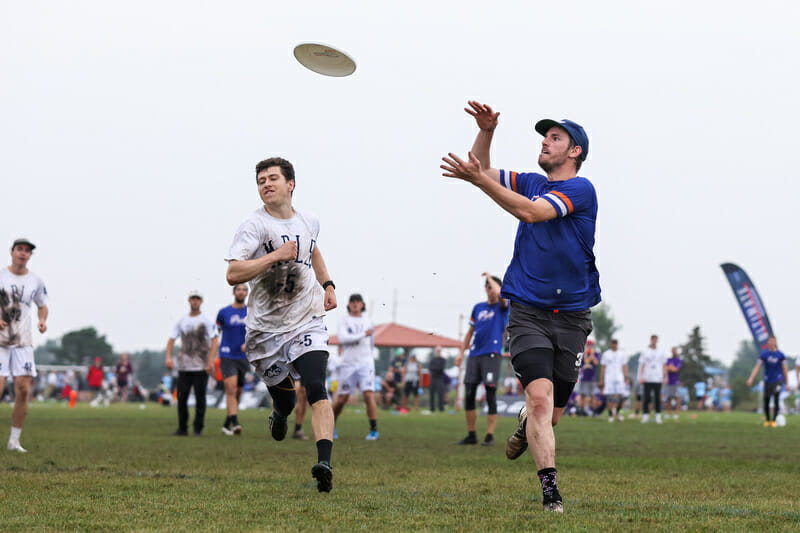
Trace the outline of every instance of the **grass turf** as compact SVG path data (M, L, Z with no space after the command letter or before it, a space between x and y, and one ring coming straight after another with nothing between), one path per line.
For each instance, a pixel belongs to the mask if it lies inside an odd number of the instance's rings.
M794 495L800 473L800 417L790 416L785 428L764 428L758 415L745 413L682 415L681 421L644 425L635 420L610 424L604 419L564 419L556 430L559 483L566 507L563 516L541 512L541 491L529 453L512 463L503 456L504 439L515 427L515 419L500 418L494 447L454 445L465 433L463 414L397 415L379 412L379 441L364 441L368 426L365 415L350 407L340 418L333 452L334 488L330 494L319 494L309 471L316 458L315 442L290 439L277 443L268 436L267 411L248 410L239 414L245 433L239 437L224 436L220 430L224 411L208 410L205 437L172 437L177 417L174 409L151 404L142 409L136 404L93 409L83 405L71 410L60 404L32 404L21 442L30 453L0 451L0 522L4 531L62 530L313 530L317 531L384 530L533 530L541 527L572 531L798 530L800 510ZM2 405L0 419L10 423L11 406ZM481 440L486 418L480 417L477 430ZM305 430L312 433L308 417Z

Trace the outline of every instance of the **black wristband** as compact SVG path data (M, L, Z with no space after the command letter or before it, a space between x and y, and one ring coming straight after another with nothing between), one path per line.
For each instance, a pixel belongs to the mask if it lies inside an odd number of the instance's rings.
M330 286L334 288L335 291L336 287L333 281L332 280L328 280L322 284L322 288L326 290L328 286Z

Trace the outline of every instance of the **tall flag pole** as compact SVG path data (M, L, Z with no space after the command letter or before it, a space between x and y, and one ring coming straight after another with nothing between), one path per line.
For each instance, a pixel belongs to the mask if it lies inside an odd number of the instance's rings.
M755 287L744 270L732 263L725 263L721 266L729 282L752 334L755 344L759 351L766 349L767 340L773 333L764 305Z

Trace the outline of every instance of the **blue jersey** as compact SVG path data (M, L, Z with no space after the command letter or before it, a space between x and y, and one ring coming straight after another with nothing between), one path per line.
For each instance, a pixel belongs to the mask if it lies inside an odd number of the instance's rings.
M783 374L782 370L783 362L786 359L784 354L779 351L775 351L763 350L760 357L764 367L764 383L783 383Z
M247 306L237 309L231 305L220 310L217 316L216 322L222 336L220 343L219 356L232 359L247 359L245 354L242 350L242 346L245 341L246 330L245 325L245 318L247 314Z
M475 356L494 353L498 354L502 353L503 343L503 332L507 323L509 311L508 305L503 309L500 302L493 304L482 302L474 306L470 319L470 325L475 329L470 350L470 357Z
M535 173L519 173L500 170L500 180L502 185L532 200L543 198L555 208L558 215L555 219L531 224L519 223L512 260L505 274L502 287L502 297L544 310L579 311L588 309L600 302L599 274L595 265L594 246L596 220L598 205L594 187L587 178L577 177L562 181L549 181L545 176Z

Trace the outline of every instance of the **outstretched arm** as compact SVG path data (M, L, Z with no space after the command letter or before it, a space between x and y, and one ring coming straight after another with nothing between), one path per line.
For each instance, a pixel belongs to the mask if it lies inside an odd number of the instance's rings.
M753 370L746 383L748 387L751 386L753 381L761 366L761 360L759 360L756 364Z
M494 131L498 123L499 112L494 112L490 106L482 104L476 101L468 101L469 107L465 108L466 112L475 118L479 131L473 144L472 151L480 162L489 177L494 180L499 182L500 178L500 173L498 170L491 168L490 159L490 149Z
M501 185L498 180L492 179L483 168L480 162L471 151L468 161L463 161L454 154L449 152L448 157L441 158L445 164L439 167L445 171L442 176L457 178L471 183L480 189L495 201L498 205L524 223L536 223L556 218L558 214L554 206L542 198L531 200Z

